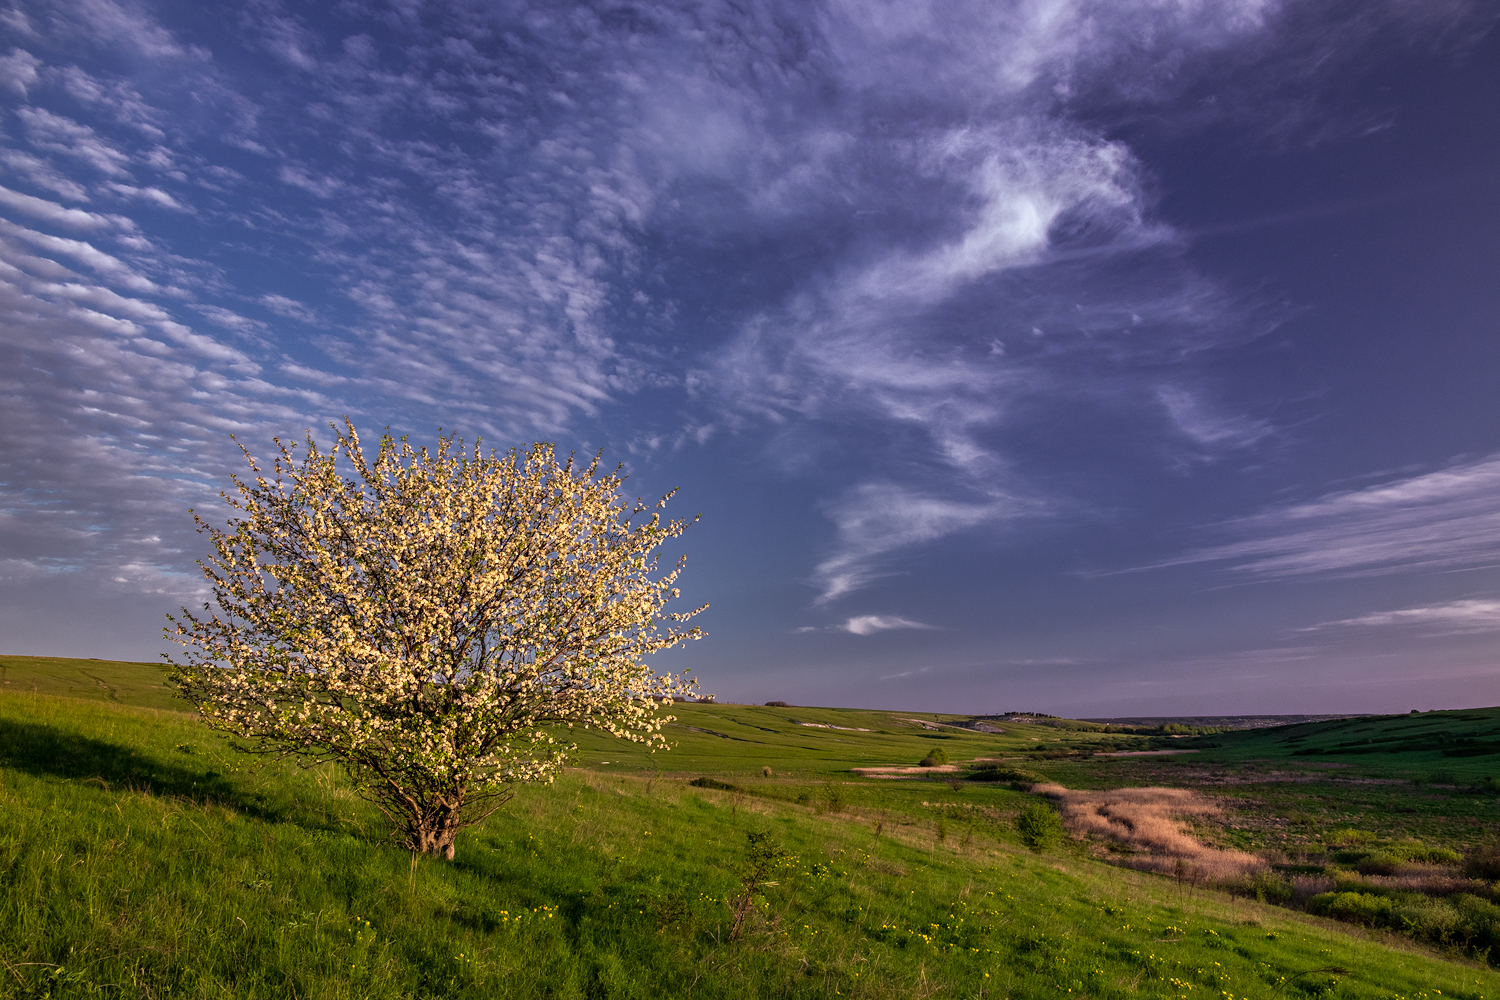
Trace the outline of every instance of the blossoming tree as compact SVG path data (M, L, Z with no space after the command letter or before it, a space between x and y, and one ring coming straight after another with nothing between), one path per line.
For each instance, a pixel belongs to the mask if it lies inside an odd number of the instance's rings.
M221 495L236 511L224 531L193 515L215 553L201 564L219 607L169 617L168 636L186 649L172 677L209 725L238 737L240 749L343 765L361 793L390 817L409 849L452 859L457 831L483 820L508 799L517 781L549 781L576 748L555 735L573 727L592 727L664 750L658 707L693 687L683 676L655 673L641 658L700 635L680 624L699 612L665 613L683 563L658 575L656 549L686 528L641 502L624 503L621 476L559 460L545 443L496 457L449 435L432 451L384 436L372 463L347 417L326 454L309 438L301 461L279 438L272 480L246 451L252 474Z

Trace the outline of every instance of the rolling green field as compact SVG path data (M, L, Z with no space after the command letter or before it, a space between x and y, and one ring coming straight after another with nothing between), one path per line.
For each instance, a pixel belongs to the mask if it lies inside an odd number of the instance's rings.
M191 710L168 685L162 664L100 660L23 656L0 656L0 692L11 693L32 692L74 698L109 701L121 705L183 711Z
M1353 926L1097 861L1088 844L1066 839L1034 852L1021 844L1014 819L1035 798L1015 789L1010 773L1105 786L1153 769L1186 776L1273 766L1223 733L1195 755L1105 758L1090 752L1169 745L1163 740L1004 722L1000 734L963 729L967 717L870 711L686 704L675 707L674 751L654 755L591 734L581 741L581 766L550 786L523 788L503 811L459 838L455 862L416 858L388 843L383 819L332 770L251 764L171 698L155 665L4 657L0 670L0 996L265 997L899 997L1260 998L1301 997L1500 998L1500 976L1450 941L1446 951L1382 929ZM752 833L783 854L736 940L730 905L744 890ZM961 767L920 780L859 777L850 768L912 765L937 747ZM1444 794L1443 810L1469 792L1435 790L1424 774L1419 785L1400 778L1406 795ZM1322 756L1287 754L1273 764L1304 775ZM1304 825L1331 838L1335 830L1315 808Z

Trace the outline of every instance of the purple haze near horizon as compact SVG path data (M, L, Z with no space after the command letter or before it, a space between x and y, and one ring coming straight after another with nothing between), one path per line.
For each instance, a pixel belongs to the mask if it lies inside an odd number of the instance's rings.
M1500 703L1500 44L1493 5L1477 0L1215 0L545 4L346 0L328 5L25 0L0 9L0 652L154 659L165 612L203 599L188 507L207 511L239 460L230 433L263 454L272 435L321 434L339 416L429 441L444 427L501 447L542 439L625 463L640 495L680 488L675 512L704 517L686 536L685 602L711 601L704 641L659 659L727 700L1096 716L1400 711Z

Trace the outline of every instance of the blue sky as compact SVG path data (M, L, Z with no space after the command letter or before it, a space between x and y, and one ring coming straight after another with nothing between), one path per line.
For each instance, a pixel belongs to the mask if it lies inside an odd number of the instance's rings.
M726 699L990 712L1021 708L1074 715L1382 711L1500 703L1500 37L1493 5L1475 0L1008 0L878 3L210 3L37 0L0 10L0 652L154 658L165 612L202 598L188 507L209 511L237 460L230 433L254 449L341 417L430 441L441 427L503 447L543 439L627 465L635 494L679 489L676 512L704 517L685 537L684 602L710 601L703 641L659 659Z

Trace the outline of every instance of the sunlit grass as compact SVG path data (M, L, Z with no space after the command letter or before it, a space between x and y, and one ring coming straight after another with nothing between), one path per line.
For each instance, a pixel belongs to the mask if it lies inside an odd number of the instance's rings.
M381 819L333 773L275 764L255 771L187 715L36 696L4 695L0 708L0 996L371 997L952 996L1239 997L1306 996L1333 988L1339 997L1498 997L1496 975L1316 920L1099 864L1064 848L1035 855L1020 846L1006 819L1025 799L1005 789L920 783L855 783L829 803L826 780L762 779L777 798L690 786L682 777L573 771L553 786L524 789L502 813L460 838L454 863L415 858L385 842ZM795 859L763 894L739 942L727 936L749 832L766 832ZM1321 973L1280 980L1335 965L1349 969L1347 977Z

